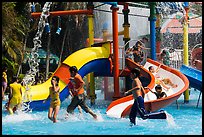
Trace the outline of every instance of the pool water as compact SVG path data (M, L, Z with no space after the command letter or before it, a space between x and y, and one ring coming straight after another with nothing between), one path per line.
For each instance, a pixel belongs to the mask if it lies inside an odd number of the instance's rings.
M75 110L75 114L68 117L68 119L65 119L66 109L67 105L70 103L70 99L66 99L62 104L58 116L58 123L52 123L47 117L48 110L42 111L35 111L26 113L20 112L11 116L7 114L3 108L3 103L2 106L2 134L5 135L202 135L202 93L199 103L198 107L196 107L200 91L195 91L193 88L190 92L190 100L188 104L183 103L184 96L182 94L178 101L178 107L176 101L170 105L164 108L168 115L168 119L164 120L160 119L150 119L144 120L137 118L136 122L136 126L130 127L128 118L122 118L120 119L108 117L105 113L106 109L110 102L111 101L103 101L103 95L100 91L96 91L97 95L97 98L95 107L91 107L93 111L97 113L98 117L97 121L92 118L92 116L87 113L83 112L82 114L79 114L77 109ZM89 100L87 100L87 104L90 105Z

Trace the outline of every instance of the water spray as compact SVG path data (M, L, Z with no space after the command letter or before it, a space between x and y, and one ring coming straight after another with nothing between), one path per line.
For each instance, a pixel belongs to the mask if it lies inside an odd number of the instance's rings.
M38 60L38 48L42 47L41 44L41 39L43 32L44 29L46 25L46 21L49 15L50 5L51 7L52 2L46 2L43 8L43 9L39 22L38 26L38 30L34 38L33 39L34 46L32 50L31 51L31 58L28 59L28 62L30 69L27 73L23 79L23 83L26 88L23 98L23 100L22 102L28 102L28 104L24 103L23 103L24 109L29 109L29 104L32 100L32 95L29 94L29 91L32 84L34 83L36 74L40 71L39 70L38 65L39 67Z

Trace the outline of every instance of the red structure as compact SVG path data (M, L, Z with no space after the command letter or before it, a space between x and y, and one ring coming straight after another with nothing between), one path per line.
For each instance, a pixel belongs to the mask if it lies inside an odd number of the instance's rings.
M177 33L175 34L179 33L183 34L183 29L182 24L178 21L180 20L176 19L176 13L172 18L174 19L170 19L165 22L162 26L161 31L161 33L166 33L167 31L167 30L171 33ZM189 20L189 24L188 33L199 33L202 28L202 19L198 18L193 18Z
M192 59L191 60L192 67L193 67L201 71L202 71L202 47L197 48L193 49L192 53L191 54Z
M50 12L50 16L58 16L67 15L71 15L86 14L93 14L93 11L91 10L69 10L67 11L56 11ZM42 12L35 12L31 13L31 16L35 18L36 18L40 17L41 13Z

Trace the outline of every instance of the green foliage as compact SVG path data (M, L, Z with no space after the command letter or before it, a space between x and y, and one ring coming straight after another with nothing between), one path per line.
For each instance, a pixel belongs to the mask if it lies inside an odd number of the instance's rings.
M25 74L19 74L18 77L21 82L25 76Z
M198 16L202 16L202 4L195 4L191 3L190 11L195 14L200 15Z
M8 83L11 82L12 78L12 76L17 74L18 68L18 64L13 61L8 60L6 57L2 56L2 66L7 66L8 70L7 72L8 78Z
M7 69L13 70L11 71L15 74L17 74L18 66L18 64L14 62L7 59L6 57L2 56L2 66L6 66L9 68Z
M15 22L15 17L16 15L14 10L15 4L14 2L3 2L2 5L2 25L3 37L4 35L8 37L10 33L11 35L12 33L12 29L14 25L14 24L16 21Z
M25 12L25 3L15 2L2 2L2 52L3 56L4 56L12 62L12 61L16 62L20 64L23 58L23 52L22 54L23 48L23 43L26 35L29 29L29 25L28 23L29 21L27 17L25 16L27 12Z

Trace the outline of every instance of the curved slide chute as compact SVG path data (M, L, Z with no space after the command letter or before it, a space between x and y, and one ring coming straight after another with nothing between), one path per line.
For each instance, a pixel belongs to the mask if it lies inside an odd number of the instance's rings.
M69 90L67 85L69 81L70 76L69 67L72 66L76 66L78 69L79 74L83 77L87 74L91 72L96 72L101 74L105 73L110 72L110 63L109 59L110 49L110 42L104 42L101 47L92 47L86 48L79 50L72 54L64 60L58 69L54 72L52 76L58 76L60 79L59 83L60 89L60 100L63 101L67 98L69 94ZM27 91L28 95L25 97L27 97L24 102L29 104L30 109L35 110L43 110L48 108L50 104L50 99L48 99L44 104L43 101L48 97L49 93L49 88L51 85L51 79L50 77L47 81L41 84L37 85L31 86L29 91ZM29 100L31 100L30 104ZM24 92L22 93L25 93L25 89Z
M187 77L190 82L190 87L192 87L201 91L202 93L202 71L199 70L191 67L190 66L182 65L180 69L181 72Z
M149 91L146 91L145 98L144 96L145 105L145 109L149 112L154 112L166 106L171 104L171 103L179 98L184 91L188 88L189 84L189 82L185 75L180 72L179 71L164 65L161 65L161 67L158 73L158 74L164 78L170 78L174 83L178 85L177 87L166 91L167 95L167 97L166 98L156 99L156 95ZM133 95L128 95L130 96L123 97L112 102L108 107L106 111L106 114L112 117L120 118L129 115L133 102L134 102ZM130 59L126 59L126 63L127 63L129 69L136 67L141 69L142 76L151 80L145 85L154 91L155 83L155 79L153 75L148 71L148 67L150 66L154 66L156 70L156 68L160 65L160 63L150 59L147 59L147 61L144 66L145 67L142 67L137 64ZM141 80L142 82L147 80Z

